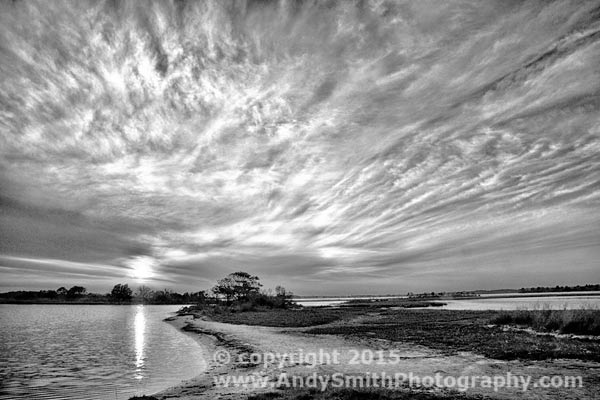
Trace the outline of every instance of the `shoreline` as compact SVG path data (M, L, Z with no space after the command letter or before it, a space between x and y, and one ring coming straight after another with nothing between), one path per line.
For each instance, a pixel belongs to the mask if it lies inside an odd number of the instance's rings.
M455 354L421 345L374 338L367 335L360 338L336 334L315 334L305 332L313 328L352 326L360 322L360 316L354 320L340 321L307 328L293 328L241 325L229 324L186 315L172 317L165 320L184 333L191 335L207 352L207 369L197 377L151 395L159 399L173 398L180 399L202 399L225 398L233 400L247 399L248 395L269 392L285 392L280 389L271 387L250 390L243 387L215 387L215 377L231 375L254 375L266 378L271 382L276 382L278 376L284 373L293 376L307 376L314 373L328 375L336 373L351 374L365 374L365 365L353 365L351 361L353 349L378 351L394 349L401 353L400 363L393 365L368 365L369 373L386 373L409 372L424 376L431 376L441 371L447 375L495 375L508 373L533 376L560 375L571 375L576 371L585 376L591 375L590 370L600 371L600 363L580 360L500 360L469 352L460 351ZM248 353L267 353L290 354L301 351L307 354L320 351L340 353L340 362L336 364L327 362L310 365L295 362L254 364L248 363L219 364L213 360L213 353L223 350L229 351L233 359ZM497 391L481 388L468 389L468 395L497 399L511 399L517 396L524 399L553 398L557 391L546 390L543 394L539 390L523 393L512 390ZM452 390L436 389L441 398L454 398ZM589 390L595 390L595 386L589 389L583 388L578 398L589 398ZM563 389L563 397L576 394L571 390ZM417 391L411 387L410 392Z
M55 302L47 301L49 302L31 301L0 301L0 305L4 304L25 305L106 305L113 306L111 305L122 306L135 306L139 305L158 306L187 306L191 303L188 302L184 303L161 304L163 303L134 303L136 302L126 303L94 302Z
M455 297L446 297L446 296L427 298L414 297L410 298L405 295L391 296L366 295L362 296L339 296L341 297L327 296L322 297L314 296L310 296L294 298L294 301L302 303L312 303L334 301L339 301L345 304L353 300L371 301L375 304L379 301L400 299L418 301L441 301L450 300L454 301L471 300L514 299L533 298L538 297L542 298L549 297L596 297L600 298L600 292L577 291L571 292L551 292L529 293L520 293L514 292L475 296ZM22 300L4 300L0 299L0 304L39 305L49 304L50 305L158 305L187 306L191 302L175 303L127 303L91 301L54 301Z
M454 297L427 297L421 298L415 297L411 298L403 296L380 298L353 298L322 298L294 299L296 301L301 304L320 303L324 303L335 302L337 306L346 305L353 301L360 301L371 302L374 304L388 300L393 300L428 301L433 302L456 301L499 300L521 299L538 298L567 298L574 297L578 298L583 297L597 298L600 299L600 292L591 293L587 292L557 293L546 292L542 293L515 293L499 294L476 296Z
M149 395L157 398L198 399L211 399L227 395L229 399L246 399L247 390L243 388L231 388L227 390L214 387L214 377L222 375L247 372L247 369L238 366L234 363L228 364L222 364L215 361L213 356L217 351L226 350L231 354L233 359L240 356L245 351L256 351L257 349L246 347L236 338L229 338L227 332L212 329L208 326L203 326L190 315L168 317L164 321L172 325L181 333L192 337L202 348L206 353L206 370L191 379L183 381L176 385Z
M191 386L199 389L208 388L212 385L212 381L211 376L224 372L226 369L214 362L213 358L209 356L219 349L217 338L208 334L200 334L187 330L188 322L193 317L189 316L172 316L164 319L165 322L175 327L180 334L184 334L194 339L206 354L205 360L206 362L206 369L199 374L188 380L181 381L179 384L164 389L150 395L157 397L166 396L180 398L186 392L186 388Z

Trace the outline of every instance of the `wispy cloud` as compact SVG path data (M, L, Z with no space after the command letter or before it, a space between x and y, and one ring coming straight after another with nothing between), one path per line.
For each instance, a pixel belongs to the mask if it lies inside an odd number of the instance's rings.
M595 2L340 2L336 3L254 2L49 2L0 3L0 253L4 286L45 285L45 279L18 279L36 271L100 287L131 279L131 264L148 259L153 283L185 289L206 288L215 278L241 268L261 275L267 284L284 283L300 293L388 291L510 286L598 281L600 253L600 69L600 10Z

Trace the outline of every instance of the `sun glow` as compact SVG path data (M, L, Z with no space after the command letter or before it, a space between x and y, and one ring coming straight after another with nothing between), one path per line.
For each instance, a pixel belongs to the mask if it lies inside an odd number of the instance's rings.
M156 263L154 259L149 257L136 257L128 262L128 265L131 270L130 273L131 277L140 280L148 279L155 275L154 274L153 270Z
M139 305L135 316L134 327L135 338L136 372L135 379L139 380L143 378L143 371L145 358L144 357L144 342L145 320L144 310L143 305Z

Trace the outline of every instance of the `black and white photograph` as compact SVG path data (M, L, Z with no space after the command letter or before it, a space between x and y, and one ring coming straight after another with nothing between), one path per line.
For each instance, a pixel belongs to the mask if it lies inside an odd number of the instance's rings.
M600 0L0 0L0 400L513 400L600 400Z

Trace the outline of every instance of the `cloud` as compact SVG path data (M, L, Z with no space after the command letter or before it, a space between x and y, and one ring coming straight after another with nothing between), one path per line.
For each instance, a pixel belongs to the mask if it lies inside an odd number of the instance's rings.
M91 272L99 289L111 279L131 280L131 266L141 259L152 265L154 283L184 290L207 288L214 279L240 268L259 275L268 283L284 283L297 292L398 291L454 288L518 286L543 275L560 284L600 279L590 266L597 260L600 187L600 127L598 123L600 43L597 7L592 3L403 2L321 3L204 2L96 3L92 6L68 1L55 3L17 2L0 4L0 150L0 255L10 262L1 273L7 286L25 285L32 267L77 283ZM488 281L506 269L512 272L505 280Z

